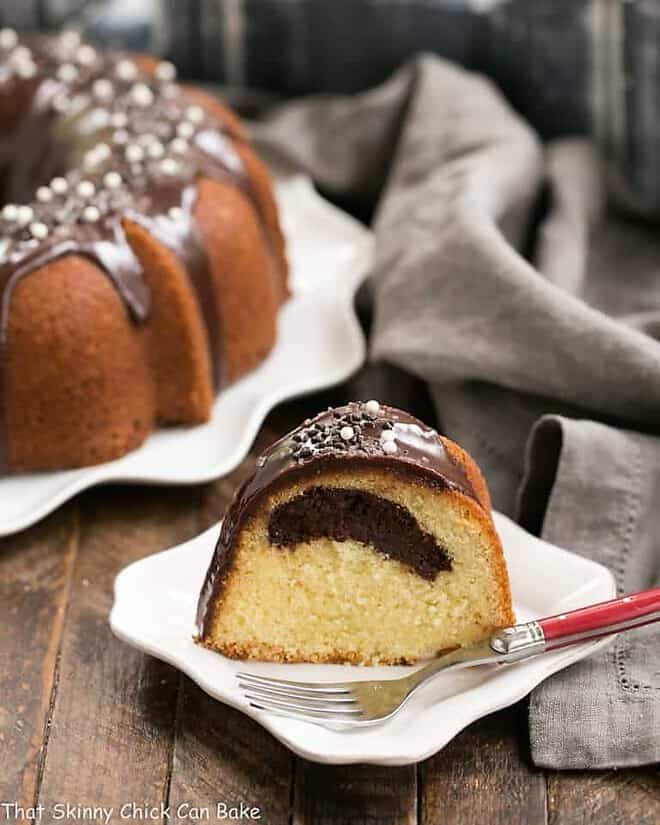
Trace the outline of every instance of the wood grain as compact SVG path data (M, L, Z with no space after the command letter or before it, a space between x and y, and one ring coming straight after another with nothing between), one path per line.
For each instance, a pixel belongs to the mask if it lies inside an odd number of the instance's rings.
M0 766L0 800L16 801L25 806L33 805L40 775L42 751L54 682L71 577L77 550L77 511L75 505L69 505L31 530L2 541L0 556Z
M660 821L660 769L656 767L602 772L554 772L548 775L548 825L572 825L577 822L594 823L601 825L657 825Z
M417 821L417 787L415 767L411 766L389 768L377 766L356 765L352 766L324 766L299 759L296 764L296 776L292 825L397 825L415 825ZM445 821L429 819L427 823Z
M540 825L546 822L546 788L543 772L529 767L526 754L521 753L519 742L526 741L523 706L519 704L480 721L463 732L441 752L420 766L420 779L422 796L421 821L425 823L441 822L445 825Z
M71 596L59 665L59 684L53 707L50 734L39 800L49 810L56 801L120 807L126 800L159 806L166 796L179 674L173 669L138 652L113 637L108 624L114 576L126 564L195 534L198 491L133 488L96 491L81 498L80 550L74 566Z
M274 825L288 825L292 758L288 750L256 723L234 709L224 706L207 696L189 680L185 679L179 708L169 801L173 822L186 821L191 806L211 809L211 822L222 819L217 813L217 803L223 803L229 809L245 805L247 809L258 809L259 821Z

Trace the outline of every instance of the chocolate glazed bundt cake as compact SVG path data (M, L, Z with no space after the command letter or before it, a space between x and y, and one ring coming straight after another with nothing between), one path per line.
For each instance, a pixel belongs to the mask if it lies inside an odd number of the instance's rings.
M20 39L12 29L0 30L0 165L4 206L0 211L0 473L81 466L113 459L138 446L157 424L193 425L208 419L216 392L259 364L275 343L277 310L287 295L287 264L268 171L253 152L241 122L217 101L198 90L177 85L172 64L92 48L72 32Z
M200 596L198 611L198 641L228 656L282 662L344 662L366 664L411 663L435 654L440 650L473 643L514 622L507 571L492 517L487 486L475 462L459 447L405 412L372 401L329 410L306 422L266 451L259 459L255 473L238 492L223 521L220 538Z

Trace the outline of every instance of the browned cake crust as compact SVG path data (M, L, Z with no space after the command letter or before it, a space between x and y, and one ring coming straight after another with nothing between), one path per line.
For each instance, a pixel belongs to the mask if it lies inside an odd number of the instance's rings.
M130 164L124 158L125 142L113 143L117 133L101 130L97 143L111 150L98 171L84 164L95 144L78 137L66 110L41 112L48 126L41 151L50 139L60 165L50 171L67 179L70 192L84 179L93 181L101 214L92 226L83 201L71 219L88 233L115 220L123 243L135 256L132 285L140 279L148 300L137 318L128 298L111 276L120 277L92 247L76 251L77 226L68 227L73 246L59 252L53 240L62 223L48 211L59 196L53 187L48 203L32 202L33 220L24 225L3 216L4 230L11 244L0 263L0 291L9 307L0 344L0 473L71 468L114 459L137 447L160 424L193 425L207 420L217 391L257 366L275 344L277 311L288 294L285 249L269 173L253 151L240 120L215 99L195 88L182 88L156 78L173 70L149 58L96 52L95 64L83 62L85 44L65 43L62 35L61 53L59 38L32 37L10 49L0 42L0 60L11 64L16 47L32 49L33 78L12 77L0 91L0 141L11 147L34 113L33 101L44 81L62 76L62 65L73 66L78 77L63 89L70 99L103 91L98 82L110 82L117 97L102 102L111 113L133 94L151 97L155 124L158 106L167 107L173 95L179 112L198 107L193 120L171 124L175 141L180 132L194 149L182 156L176 142L145 145L143 162ZM106 176L117 168L129 206L103 212ZM26 181L12 182L13 196L30 202L39 186L48 189L49 178L40 178L41 162L28 172L29 191L14 191ZM208 150L195 143L197 133L216 131L222 142ZM177 205L177 191L183 200L194 191L189 217ZM166 223L155 233L161 204ZM127 62L130 81L118 80ZM65 142L58 131L60 120L66 125ZM165 182L154 164L161 164L168 176ZM164 164L182 168L181 178ZM127 108L129 134L134 109Z
M255 473L239 490L224 519L220 538L198 602L198 642L231 657L287 662L407 664L458 644L469 644L515 621L502 547L494 525L486 483L474 460L460 447L402 411L369 402L328 411L303 424L260 456ZM433 613L457 617L457 627L437 626ZM409 629L411 635L395 639L399 627ZM392 625L380 639L382 621ZM372 635L366 630L376 614Z
M478 465L467 451L445 436L440 437L447 451L464 469L482 509L481 520L484 527L489 533L494 546L502 547L496 531L492 516L492 507L488 485ZM496 579L501 596L501 602L505 609L504 618L504 625L512 624L516 621L511 601L509 578L503 552L494 555L494 560Z

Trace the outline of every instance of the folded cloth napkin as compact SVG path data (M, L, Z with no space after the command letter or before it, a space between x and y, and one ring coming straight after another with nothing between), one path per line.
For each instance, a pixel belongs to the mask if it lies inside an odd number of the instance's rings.
M621 593L658 584L660 565L660 391L660 242L655 229L626 220L608 210L595 154L587 141L566 140L544 147L488 80L424 55L375 90L353 97L318 97L291 103L269 113L254 129L262 149L309 172L322 188L339 196L371 199L375 204L375 257L370 282L375 311L370 356L399 365L428 382L443 429L470 450L485 470L496 506L544 537L609 566ZM660 761L660 633L653 627L622 635L605 651L560 673L535 690L530 703L531 752L536 764L558 768L598 768Z

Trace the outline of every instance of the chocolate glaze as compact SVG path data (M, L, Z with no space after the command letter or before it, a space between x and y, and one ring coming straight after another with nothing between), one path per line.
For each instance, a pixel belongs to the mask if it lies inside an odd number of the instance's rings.
M479 501L465 470L450 456L437 432L402 410L369 402L365 403L351 403L344 407L328 410L307 421L267 449L258 459L256 471L237 492L224 518L219 539L199 598L197 620L199 635L203 638L209 627L215 603L222 590L233 563L233 555L238 534L269 494L299 480L319 477L319 484L323 485L323 474L330 472L352 474L371 469L378 469L411 479L416 483L460 493ZM385 447L392 442L395 447Z
M433 581L439 572L451 570L451 559L447 550L438 544L433 536L422 529L416 519L407 508L369 492L353 488L339 488L319 486L308 489L302 494L277 506L271 514L268 527L269 541L275 546L285 548L310 540L325 537L341 542L350 539L370 545L389 558L396 559L409 567L424 579Z
M145 322L150 312L149 290L140 263L125 237L123 222L126 218L144 226L158 241L174 252L185 267L196 292L207 333L216 388L222 383L221 329L213 276L194 216L198 177L227 181L247 194L263 224L260 208L234 143L238 139L198 106L193 106L176 84L140 69L125 53L91 51L68 32L60 37L37 36L20 42L3 56L0 49L0 96L13 95L26 101L11 129L0 137L0 164L8 164L5 169L5 194L19 203L31 203L32 219L23 222L0 219L0 473L8 471L5 385L5 360L12 295L18 283L32 272L61 257L74 254L90 258L108 276L135 323ZM65 177L67 192L52 192L49 202L33 200L36 184L47 184L52 174ZM15 56L21 48L28 52L32 75L24 79L15 72ZM97 101L98 80L107 85L110 78L111 98ZM94 192L90 197L77 194L80 181L93 184ZM109 188L105 183L109 172L120 175L121 184ZM127 146L141 146L142 159L128 157ZM46 228L47 237L35 236L34 223ZM98 164L88 164L96 151ZM129 77L120 76L128 64Z

